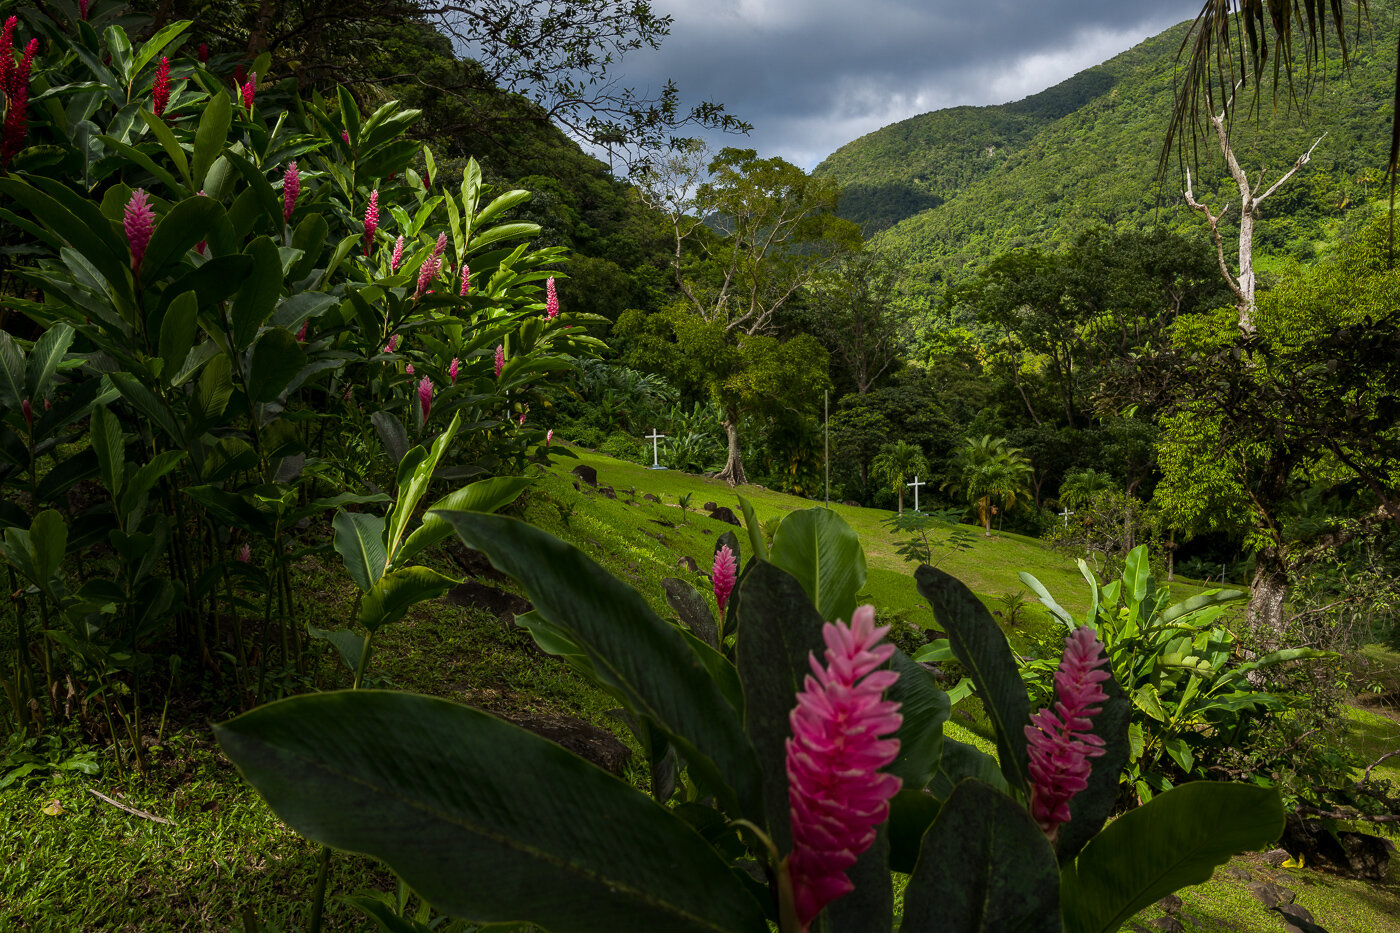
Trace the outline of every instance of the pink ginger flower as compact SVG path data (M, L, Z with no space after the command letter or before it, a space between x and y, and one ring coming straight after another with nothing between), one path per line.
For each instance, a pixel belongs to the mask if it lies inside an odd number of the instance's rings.
M448 373L451 385L455 385L459 372L460 362L458 358L454 357L450 364Z
M346 145L350 145L350 139L349 135L348 130L342 130L342 140Z
M22 413L27 425L29 431L32 435L33 429L33 424L34 418L32 405L29 398L24 398L21 403Z
M169 62L167 57L162 56L154 79L152 95L154 115L158 117L163 115L169 100L170 93L169 80Z
M546 433L546 446L548 447L552 445L553 429L549 429Z
M299 343L305 343L309 325L309 319L303 322L296 336Z
M888 801L902 785L899 777L878 772L898 755L898 739L880 739L900 728L899 703L882 699L883 692L899 679L897 671L877 670L894 652L893 645L879 643L890 627L875 627L873 605L856 608L849 626L839 622L824 625L825 666L809 655L813 675L808 676L789 719L793 733L785 745L793 846L787 865L793 888L795 912L804 932L827 904L855 888L845 873L874 841L877 827L888 817Z
M518 427L523 427L525 423L527 412L522 412L519 417L518 422Z
M429 377L425 375L418 384L418 396L420 404L423 422L426 423L429 415L433 394L433 385Z
M32 39L27 43L20 64L16 67L13 63L13 24L17 21L14 16L7 21L0 45L0 52L6 65L2 76L6 95L9 99L3 127L0 131L0 171L5 171L12 157L24 148L27 131L27 104L30 74L34 57L38 46L38 38Z
M367 258L370 254L379 220L378 191L376 188L370 195L369 202L364 217L364 254Z
M1078 628L1068 637L1060 666L1055 676L1055 700L1052 708L1043 708L1033 716L1025 731L1028 741L1029 769L1033 782L1030 812L1053 843L1060 825L1070 820L1069 801L1079 792L1085 789L1092 769L1089 759L1104 754L1104 740L1092 733L1092 720L1101 710L1101 704L1108 698L1101 684L1112 675L1104 669L1107 660L1093 630L1087 626Z
M464 262L462 266L460 278L459 296L466 296L470 290L470 270L468 265Z
M384 348L385 353L391 354L397 351L399 340L399 335L395 334L390 336L388 341Z
M410 363L406 365L406 374L410 375L410 376L415 374L415 370L413 364Z
M422 296L441 270L443 253L446 245L446 232L440 234L433 250L429 258L425 260L421 268L414 297L416 299Z
M397 238L391 258L391 273L396 272L402 260L404 248L404 238L402 234Z
M559 304L556 292L555 284L555 280L552 276L547 279L546 286L547 301L546 302L546 313L547 319L553 320L559 314Z
M505 363L504 346L499 344L495 352L495 375L498 380L500 377Z
M197 51L197 59L200 64L207 64L210 54L208 46L206 43L201 42L198 46Z
M284 213L284 223L289 222L301 190L301 186L297 161L291 161L284 172L283 187Z
M237 556L238 561L244 563L249 563L251 558L251 552L249 543L242 544L242 546Z
M88 0L79 0L79 6L80 20L86 21L87 17L89 4Z
M131 267L134 272L138 271L152 235L154 227L154 215L148 201L148 197L144 189L137 189L133 193L124 210L123 222L132 257Z
M256 89L257 77L256 73L248 75L247 81L241 86L241 96L243 107L251 113L253 107Z
M0 93L11 99L14 95L14 81L15 65L13 57L14 39L14 33L17 26L17 16L10 16L5 22L3 30L0 30Z
M723 545L715 554L712 571L712 577L714 593L719 610L722 615L737 578L737 560L729 545Z

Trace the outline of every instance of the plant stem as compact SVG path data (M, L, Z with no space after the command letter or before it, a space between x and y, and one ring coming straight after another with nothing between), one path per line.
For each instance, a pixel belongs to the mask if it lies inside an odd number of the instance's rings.
M321 852L317 878L313 894L311 917L308 926L309 933L319 933L321 925L325 890L327 882L331 853L331 849L327 846L323 846Z

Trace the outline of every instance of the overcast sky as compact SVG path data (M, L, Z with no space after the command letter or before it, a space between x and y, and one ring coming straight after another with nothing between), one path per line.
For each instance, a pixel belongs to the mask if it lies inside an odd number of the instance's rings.
M651 0L654 11L674 16L672 29L659 51L630 53L615 72L622 84L656 93L668 78L675 79L688 106L706 99L724 104L729 112L755 125L748 137L715 137L713 144L753 147L763 156L779 155L808 170L846 142L907 117L951 106L993 104L1022 99L1129 48L1200 11L1203 0Z

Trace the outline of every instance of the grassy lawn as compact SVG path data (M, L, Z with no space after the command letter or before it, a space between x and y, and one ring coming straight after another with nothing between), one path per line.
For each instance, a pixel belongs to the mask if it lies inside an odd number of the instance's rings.
M282 825L219 753L206 724L229 716L212 687L172 713L175 726L153 754L154 772L146 781L116 779L107 760L98 775L46 769L0 793L0 931L190 931L241 929L244 910L282 930L303 929L319 851ZM696 511L707 500L739 510L734 491L723 484L671 471L656 471L579 451L618 498L609 499L567 475L575 461L561 460L511 512L572 542L640 591L664 615L669 615L659 583L667 575L689 579L708 598L707 580L677 565L687 556L707 570L717 535L733 529L747 551L747 534ZM440 601L419 606L377 638L370 683L446 697L508 716L545 711L573 716L611 732L635 753L624 774L637 785L646 779L631 735L608 714L616 702L535 648L527 635L491 613ZM1270 933L1281 928L1228 872L1282 878L1329 930L1375 933L1400 929L1400 877L1375 888L1308 872L1273 869L1249 855L1235 860L1209 883L1183 892L1186 913L1200 930ZM943 554L939 564L988 599L1021 588L1015 572L1029 569L1073 612L1086 610L1086 587L1072 561L1016 534L983 538L978 531L971 551ZM922 626L932 618L913 587L912 566L897 556L884 511L835 506L862 537L870 567L866 597L882 610ZM355 591L336 561L311 556L297 566L308 619L321 627L346 627ZM391 873L364 857L337 855L332 862L325 930L368 930L371 924L337 898L367 890L393 890ZM1367 750L1400 744L1400 724L1359 710L1352 721L1358 743ZM947 735L992 751L974 700L947 725ZM813 503L754 487L741 490L763 520ZM314 680L322 689L346 685L349 679L323 644L314 644L321 656ZM147 815L134 815L95 797L93 789ZM71 745L50 755L55 765L81 748ZM1197 590L1178 583L1177 599ZM689 511L677 507L685 494L692 495ZM1400 760L1386 763L1400 781Z

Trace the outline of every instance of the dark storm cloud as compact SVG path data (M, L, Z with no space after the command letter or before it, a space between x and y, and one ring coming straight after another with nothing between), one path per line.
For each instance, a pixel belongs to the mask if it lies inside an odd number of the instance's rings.
M962 104L990 104L1019 99L1054 84L1200 12L1201 0L885 0L838 2L830 0L652 0L654 10L674 16L672 31L658 52L632 53L616 72L623 83L643 91L659 89L668 78L676 80L687 103L714 100L756 127L748 137L716 137L712 143L745 145L810 168L843 143L914 114Z

